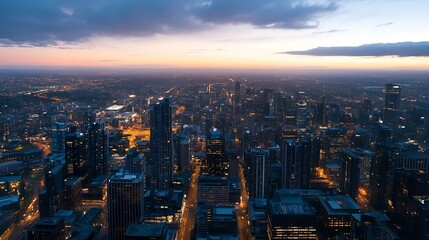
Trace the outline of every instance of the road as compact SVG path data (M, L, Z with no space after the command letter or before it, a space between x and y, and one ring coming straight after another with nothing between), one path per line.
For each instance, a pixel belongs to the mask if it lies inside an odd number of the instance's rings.
M191 183L189 191L185 199L183 207L182 218L180 224L179 233L177 239L182 240L191 240L192 232L195 226L197 211L197 200L198 180L200 173L200 164L196 164L194 172L191 177L190 183Z
M238 228L240 236L240 239L252 239L252 237L250 231L250 219L248 213L248 203L249 197L246 185L245 177L244 176L243 169L241 164L239 164L239 174L241 186L241 200L237 210L236 211L238 223Z
M359 204L362 209L362 211L367 212L372 210L372 209L369 202L369 196L367 195L368 187L369 186L364 186L366 187L360 187L358 193L358 198L356 199L358 204Z
M23 177L22 180L25 184L30 184L34 186L32 197L31 201L29 205L25 210L20 212L18 216L18 221L12 225L11 229L6 233L0 237L0 239L9 239L14 240L23 239L25 231L28 227L39 219L38 200L38 194L43 185L43 178L39 179L35 179Z

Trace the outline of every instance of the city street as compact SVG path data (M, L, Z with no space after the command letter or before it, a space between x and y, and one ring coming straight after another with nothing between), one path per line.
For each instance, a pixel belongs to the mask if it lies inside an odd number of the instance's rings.
M238 228L240 236L240 239L252 239L252 237L250 231L250 219L248 213L248 202L249 198L244 175L242 167L240 163L239 168L239 174L241 186L241 200L237 210L237 207L236 209L238 224Z
M191 239L191 235L193 230L195 226L197 211L197 202L198 178L200 174L200 170L201 168L199 164L195 164L195 170L191 177L190 183L191 183L189 191L184 202L182 217L179 230L178 237L177 239L182 240L187 240Z

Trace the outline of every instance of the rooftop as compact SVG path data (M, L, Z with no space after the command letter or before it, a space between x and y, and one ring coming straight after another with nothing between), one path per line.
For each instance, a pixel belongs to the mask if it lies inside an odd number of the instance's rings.
M361 209L357 202L353 200L350 196L346 195L333 195L331 196L319 197L319 199L322 205L326 212L330 215L348 215L353 213L357 213L361 211Z
M269 208L272 215L316 215L315 211L311 205L303 199L299 197L284 197L286 198L282 198L281 202L272 202L269 204Z
M106 108L107 111L118 111L124 108L124 105L113 105L111 106Z
M165 224L163 223L152 223L150 224L135 224L129 225L125 233L125 236L130 237L161 237Z

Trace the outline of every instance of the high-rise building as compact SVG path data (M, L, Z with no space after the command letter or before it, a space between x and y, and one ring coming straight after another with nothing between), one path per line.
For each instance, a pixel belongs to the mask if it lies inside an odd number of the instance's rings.
M319 239L317 233L317 218L316 212L312 206L304 199L299 197L286 197L279 201L271 201L268 206L267 227L267 235L269 240L286 239Z
M224 206L206 205L198 206L197 215L196 227L197 239L238 239L237 222L237 216L235 212L236 211L233 206Z
M83 134L74 132L70 133L66 134L65 141L65 156L66 168L67 176L71 177L72 176L79 176L86 180L88 173L86 148L85 143L85 139Z
M217 176L200 176L199 179L198 184L197 199L199 204L221 204L225 205L230 203L229 192L229 186L228 179Z
M240 81L236 81L235 96L234 103L235 109L235 113L236 115L241 113L241 83Z
M345 148L341 153L340 157L342 165L341 172L340 187L343 192L351 197L357 199L360 180L360 169L361 159L358 154L353 150L355 149Z
M399 157L396 163L396 167L401 168L413 170L418 170L423 171L427 173L429 173L429 153L427 152L408 151L404 151L399 154Z
M152 105L150 111L150 141L152 173L152 181L155 187L159 189L167 189L171 186L173 169L172 165L173 157L172 122L172 116L170 100L169 98L161 98L158 102Z
M367 127L369 126L369 122L371 113L372 106L371 108L371 100L367 98L364 98L361 106L359 110L359 119L360 123L363 127Z
M325 239L335 239L336 236L342 235L349 239L348 236L350 236L352 223L353 215L361 212L361 209L357 202L353 200L350 196L344 195L329 195L327 196L320 196L319 199L321 206L319 217L319 221L321 221L323 231Z
M108 186L108 234L110 240L121 240L125 239L124 235L127 228L130 224L133 224L142 219L144 215L143 213L144 207L143 200L144 202L144 183L140 175L118 173L109 179Z
M268 191L268 181L267 170L268 166L269 154L268 149L252 148L246 153L246 157L250 158L250 170L248 178L249 186L249 193L251 198L266 198Z
M54 152L59 152L64 151L65 147L65 134L67 130L66 126L64 122L56 122L52 124L51 133L52 148L50 149Z
M391 146L387 146L382 144L377 144L373 158L371 163L370 186L370 201L372 206L376 209L382 211L387 210L388 206L389 194L393 193L392 192L392 186L394 171L394 165L397 152Z
M392 204L388 206L395 225L398 225L403 235L409 236L412 239L425 239L423 238L419 238L415 235L419 231L417 226L418 224L415 212L411 209L417 205L413 203L413 197L416 196L420 197L429 196L429 174L416 170L408 170L401 168L403 169L396 169L393 185L393 192L391 199ZM416 236L412 238L411 236Z
M63 204L64 182L64 165L60 164L46 169L45 176L45 181L46 197L47 203L48 209L43 210L50 215L59 210Z
M288 189L297 189L306 188L308 181L309 174L306 173L310 170L309 160L307 154L307 150L308 146L306 143L296 142L292 140L288 139L283 141L281 145L281 156L280 160L282 165L282 187Z
M65 183L64 194L64 198L63 209L74 210L79 210L79 209L82 204L82 178L77 176L73 177L69 177L71 178L66 179Z
M351 235L349 239L374 240L376 239L397 240L401 239L394 230L391 226L390 220L386 215L381 212L366 212L368 213L357 214L353 214L352 226L351 231Z
M125 167L127 172L134 174L144 175L144 168L146 157L145 159L145 154L141 153L138 152L136 148L131 148L128 152L125 159Z
M408 218L411 228L407 233L406 231L406 236L410 239L429 239L429 196L416 196L412 197L410 204L409 211L409 216Z
M189 134L185 133L180 133L182 134L178 134L178 141L177 146L178 144L177 151L177 157L178 167L180 172L190 172L191 168L191 162L190 164L191 159L190 138Z
M27 234L27 239L30 240L44 240L48 239L53 240L62 240L66 239L65 232L65 224L63 219L62 218L52 217L45 217L43 218L42 218L38 221L28 230Z
M225 156L225 144L224 140L223 135L220 130L214 129L208 134L206 142L206 160L204 166L204 171L211 175L220 176L224 176L228 175L229 169L229 164L228 160Z
M388 124L394 129L398 128L399 115L399 111L401 95L401 87L400 85L392 84L386 84L385 87L385 100L384 113L384 117L383 119L384 123Z
M97 176L107 174L108 150L108 144L107 135L104 126L104 122L94 122L89 125L88 130L88 157L89 175L91 179L95 179Z

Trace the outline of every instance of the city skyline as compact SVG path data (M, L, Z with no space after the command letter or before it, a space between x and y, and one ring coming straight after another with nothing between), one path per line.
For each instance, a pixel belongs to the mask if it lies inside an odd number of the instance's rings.
M345 69L426 70L429 66L429 33L423 29L423 23L429 19L425 11L429 7L429 3L423 0L401 1L390 0L372 1L368 0L362 1L345 0L339 1L315 0L309 1L265 1L259 0L230 2L190 0L177 2L176 1L100 1L92 2L80 1L52 3L48 1L1 1L0 6L0 63L0 68L55 67L145 68L210 69Z

